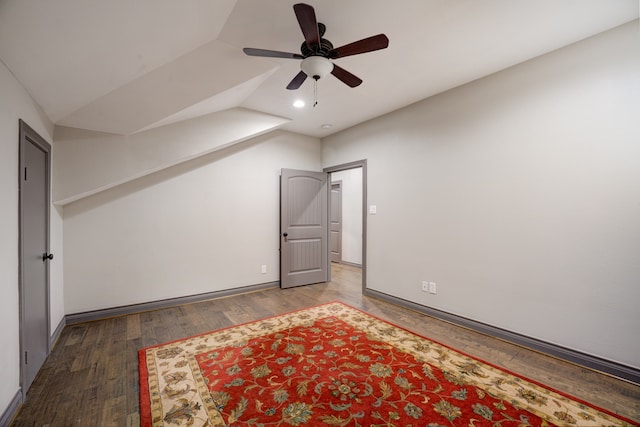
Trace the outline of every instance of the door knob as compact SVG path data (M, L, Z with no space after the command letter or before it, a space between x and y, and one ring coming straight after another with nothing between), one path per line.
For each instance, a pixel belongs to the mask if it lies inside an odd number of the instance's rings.
M285 240L286 242L287 240L287 238L288 234L289 233L285 232L284 231L283 236Z
M42 258L43 262L47 260L52 260L54 257L54 255L50 253L45 253L47 252L43 253Z

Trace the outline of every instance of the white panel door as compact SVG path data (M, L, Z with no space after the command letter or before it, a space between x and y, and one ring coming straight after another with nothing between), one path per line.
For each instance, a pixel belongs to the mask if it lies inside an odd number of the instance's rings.
M328 173L282 169L281 182L281 243L280 247L281 269L281 287L285 288L328 281L329 268L328 257L328 189L327 185Z
M342 185L341 181L331 181L330 212L330 256L331 262L336 262L338 263L342 261Z

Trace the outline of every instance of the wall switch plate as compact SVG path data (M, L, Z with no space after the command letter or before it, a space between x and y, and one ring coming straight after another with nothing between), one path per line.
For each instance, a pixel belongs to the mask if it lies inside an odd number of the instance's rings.
M261 268L261 272L262 274L266 274L267 272L267 265L262 265Z
M424 292L428 292L429 290L429 283L426 281L422 281L422 291Z
M369 213L373 215L375 215L377 212L377 206L375 205L370 205L369 208Z
M429 282L428 285L428 292L432 294L436 294L437 292L437 287L435 282Z

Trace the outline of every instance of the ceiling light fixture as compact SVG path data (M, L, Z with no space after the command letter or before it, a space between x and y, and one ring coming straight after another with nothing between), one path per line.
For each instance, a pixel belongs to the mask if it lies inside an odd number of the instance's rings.
M293 106L296 108L301 108L305 106L305 102L301 100L296 100L295 102L294 100Z
M321 56L309 56L302 61L300 67L303 72L308 76L314 78L314 108L317 104L317 84L318 80L324 77L333 71L334 65L328 58Z
M324 57L320 56L311 56L304 59L301 63L300 68L307 76L311 77L316 81L324 77L330 73L333 69L334 65L330 60Z
M328 123L326 123L319 126L323 129L328 129L332 128L332 124Z

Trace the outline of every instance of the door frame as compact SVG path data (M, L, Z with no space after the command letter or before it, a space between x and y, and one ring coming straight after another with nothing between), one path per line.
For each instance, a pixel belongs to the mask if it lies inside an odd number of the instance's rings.
M19 118L19 166L18 171L19 193L19 290L19 324L20 346L20 384L23 402L26 398L27 390L24 386L26 371L24 364L25 322L24 315L25 307L23 243L24 229L23 215L24 211L23 184L23 172L26 165L25 160L25 145L31 143L40 149L45 153L45 196L46 200L45 207L45 214L46 218L45 225L45 252L50 254L50 196L51 174L51 145L47 142L23 120ZM51 332L50 305L50 262L45 262L45 282L46 311L45 315L47 326L47 337L45 341L45 345L47 356L50 352L51 348L50 336Z
M367 265L367 204L367 160L365 159L355 161L324 168L323 171L329 173L343 171L362 167L362 262L361 267L362 275L362 290L364 294L366 289ZM331 280L331 269L329 269L329 280ZM330 185L328 185L328 190L330 193ZM330 207L328 203L328 210ZM329 178L329 184L331 182Z

